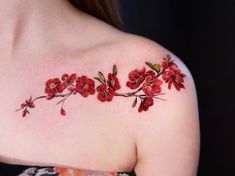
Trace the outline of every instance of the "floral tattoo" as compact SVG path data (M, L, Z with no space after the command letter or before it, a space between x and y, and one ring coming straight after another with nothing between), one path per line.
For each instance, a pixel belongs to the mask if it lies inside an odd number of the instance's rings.
M32 96L19 106L21 107L15 111L22 111L22 117L24 117L31 112L29 112L29 108L35 108L35 101L40 99L44 99L49 100L57 98L61 98L61 100L56 103L56 105L61 104L60 113L63 117L67 114L64 108L64 104L67 99L72 95L81 94L82 97L87 97L93 95L97 92L97 99L101 102L111 102L114 96L130 97L134 97L132 104L133 109L137 104L139 98L140 102L138 108L138 112L147 111L154 103L154 99L166 100L159 97L159 95L163 95L161 87L164 81L168 84L168 89L171 89L173 83L176 90L180 91L180 89L185 88L184 84L184 77L187 77L181 71L168 54L163 60L161 64L153 64L149 62L145 62L149 69L148 72L144 66L140 69L136 69L131 71L128 75L128 80L125 85L132 90L132 92L124 93L117 92L121 87L117 74L118 72L117 67L114 63L112 70L112 73L108 73L107 78L105 77L103 73L99 71L97 77L90 78L84 75L79 76L75 73L71 74L70 75L66 73L62 75L61 79L57 78L50 79L46 81L45 86L45 95L37 97L33 99ZM95 80L99 82L99 84L96 88L95 84ZM162 75L162 80L158 78ZM142 92L140 95L140 90Z

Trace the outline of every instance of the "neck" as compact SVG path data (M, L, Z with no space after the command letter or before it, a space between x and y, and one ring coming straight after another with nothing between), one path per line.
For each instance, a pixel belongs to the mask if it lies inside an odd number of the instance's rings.
M66 0L10 0L8 1L4 0L0 0L0 39L1 37L0 49L3 50L7 57L11 57L24 48L31 51L39 51L41 46L55 45L61 37L60 37L68 28L72 28L70 24L71 19L77 19L80 14L81 19L77 20L80 25L83 26L82 13L76 9Z

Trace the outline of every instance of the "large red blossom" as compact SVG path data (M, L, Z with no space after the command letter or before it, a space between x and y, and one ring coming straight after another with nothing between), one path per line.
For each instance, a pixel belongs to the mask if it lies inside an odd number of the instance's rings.
M92 95L95 93L95 84L94 80L91 79L86 76L83 75L83 76L77 78L76 83L76 88L75 93L76 91L79 92L83 97L87 97L89 94Z
M148 97L149 95L150 97L154 96L155 93L159 93L163 90L161 88L162 82L159 78L158 80L156 73L151 70L150 69L147 73L146 71L146 77L144 82L142 86L143 93L144 91Z
M144 67L140 70L141 69L136 69L132 71L128 74L129 81L126 82L126 86L132 89L135 89L139 87L142 82L143 82L145 78L146 68Z
M108 86L114 89L115 91L120 89L121 88L118 78L116 76L112 76L114 75L110 73L108 74L108 78L107 82Z
M147 111L151 105L152 106L154 103L153 98L151 97L145 97L142 102L141 102L139 106L138 111L141 112L144 110L145 111Z
M102 102L107 101L111 101L114 95L115 91L114 89L110 87L105 84L102 84L98 86L97 89L98 93L97 98Z
M183 78L183 74L182 74L180 69L179 69L175 66L171 66L170 65L169 70L164 71L162 75L163 81L164 79L167 84L168 82L168 88L171 89L171 87L172 83L173 83L176 89L177 90L178 90L179 92L180 88L185 88L183 84L184 80Z
M64 88L64 87L61 83L61 81L57 78L53 78L55 79L50 79L47 81L46 82L45 92L47 95L46 99L48 99L48 100L53 98L57 93L59 93L63 92Z

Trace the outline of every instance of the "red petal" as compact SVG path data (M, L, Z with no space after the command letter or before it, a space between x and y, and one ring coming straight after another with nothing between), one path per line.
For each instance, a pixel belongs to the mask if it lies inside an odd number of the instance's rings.
M161 88L159 85L153 85L152 88L153 92L156 93L160 93L162 89Z
M145 76L152 76L150 77L156 76L155 72L152 70L150 70L146 72Z
M97 98L102 102L104 102L106 99L106 95L104 95L100 93L97 95Z
M48 94L46 97L47 101L48 100L52 99L55 95L56 94Z
M30 103L29 106L30 108L34 108L35 107L34 103Z
M77 78L77 74L73 73L70 77L70 81L74 82Z
M23 103L21 104L21 108L23 108L27 105L24 103Z
M81 78L81 80L82 84L86 84L87 82L87 78L88 80L87 76L84 76L84 74Z
M153 104L153 98L149 97L145 97L143 103L145 106L152 106Z
M161 81L163 80L157 79L156 78L155 84L162 85L163 82Z
M136 82L127 81L126 84L126 86L132 89L135 89L139 87L139 84L135 83Z
M179 84L177 85L181 88L184 88L185 90L185 86L183 84Z
M161 65L162 65L163 69L167 69L168 67L168 63L165 61L163 61Z
M115 84L116 91L117 89L118 91L121 87L119 81L117 80Z
M128 75L128 79L132 81L136 79L134 78L138 78L139 76L139 74L135 71L137 70L135 70L131 71Z
M61 115L65 116L66 114L66 112L65 111L62 107L60 111Z
M26 111L23 111L22 113L22 117L25 117L26 115Z
M173 83L177 91L178 90L179 92L180 88L177 82L173 81Z
M138 112L142 112L143 108L143 102L141 102L138 108Z
M94 87L95 85L95 84L94 80L90 79L87 80L88 85Z
M65 74L63 74L61 79L64 81L68 78L69 78L69 76L66 72Z
M169 66L173 66L178 67L174 62L170 62L169 65Z
M146 111L149 109L149 106L147 106L143 105L143 110Z
M48 79L50 80L47 80L45 84L48 86L54 81L52 79Z
M150 82L152 79L152 77L148 75L147 77L146 75L145 82Z
M108 76L108 80L110 80L111 81L113 77L111 73L109 73Z
M143 92L147 95L151 97L154 96L154 92L153 91L151 87L150 89L147 85L146 87L146 84L143 84L142 89Z
M83 97L87 97L88 95L89 94L85 91L82 91L81 94Z
M111 91L111 93L110 91L106 98L107 101L111 101L113 98L114 94L115 93Z
M105 100L109 101L112 101L113 97L114 96L110 95L106 97L108 98Z
M168 83L168 89L171 89L171 87L173 80L171 78Z
M97 91L102 92L102 91L106 91L107 86L105 85L107 84L102 84L97 87Z
M63 84L59 84L57 87L57 89L59 93L63 92L63 91L65 87Z
M60 78L54 78L53 81L55 84L60 84L62 82L58 79Z
M79 84L79 81L76 85L76 89L80 91L84 90L83 89L83 85Z
M95 93L95 89L93 87L89 87L87 91L90 93L88 94L94 94Z
M109 94L110 94L114 95L115 91L113 88L109 87L108 90Z

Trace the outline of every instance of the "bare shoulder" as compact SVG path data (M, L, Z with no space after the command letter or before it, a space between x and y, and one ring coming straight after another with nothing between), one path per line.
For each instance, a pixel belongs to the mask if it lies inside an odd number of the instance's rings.
M184 84L188 88L178 94L176 90L176 92L172 89L170 90L166 88L167 84L163 85L165 91L170 92L165 95L169 98L173 98L177 96L185 96L190 94L192 98L196 99L196 86L194 82L193 76L187 65L177 56L172 52L158 43L148 38L132 34L122 32L119 36L115 43L114 48L110 51L117 54L115 57L116 58L114 62L118 63L121 68L128 72L134 69L141 69L144 65L144 67L149 68L146 64L147 61L153 64L162 64L167 55L169 55L180 71L186 76ZM173 90L173 94L172 91L170 91Z
M190 77L192 78L192 76L189 70L182 60L173 53L158 43L148 38L128 33L121 32L116 35L116 36L114 44L114 49L111 51L119 54L118 55L120 62L124 62L128 63L127 67L131 65L134 66L135 64L139 65L140 64L144 64L146 61L158 63L162 62L164 57L169 54L172 58L182 70L184 72Z
M157 43L151 40L142 37L130 35L126 35L122 42L121 48L125 58L130 58L121 61L126 63L126 69L129 69L129 88L136 88L142 86L142 90L148 99L144 102L144 98L137 98L136 107L141 109L141 113L136 114L135 132L137 153L137 160L135 168L137 175L162 175L166 176L170 175L191 176L195 176L197 171L200 147L199 117L196 87L193 77L189 69L185 63L173 53L168 50ZM136 85L138 81L138 76L141 76L143 65L146 69L145 71L149 76L149 82L145 90L144 85L147 79L146 78L142 85ZM143 106L141 107L141 102Z

